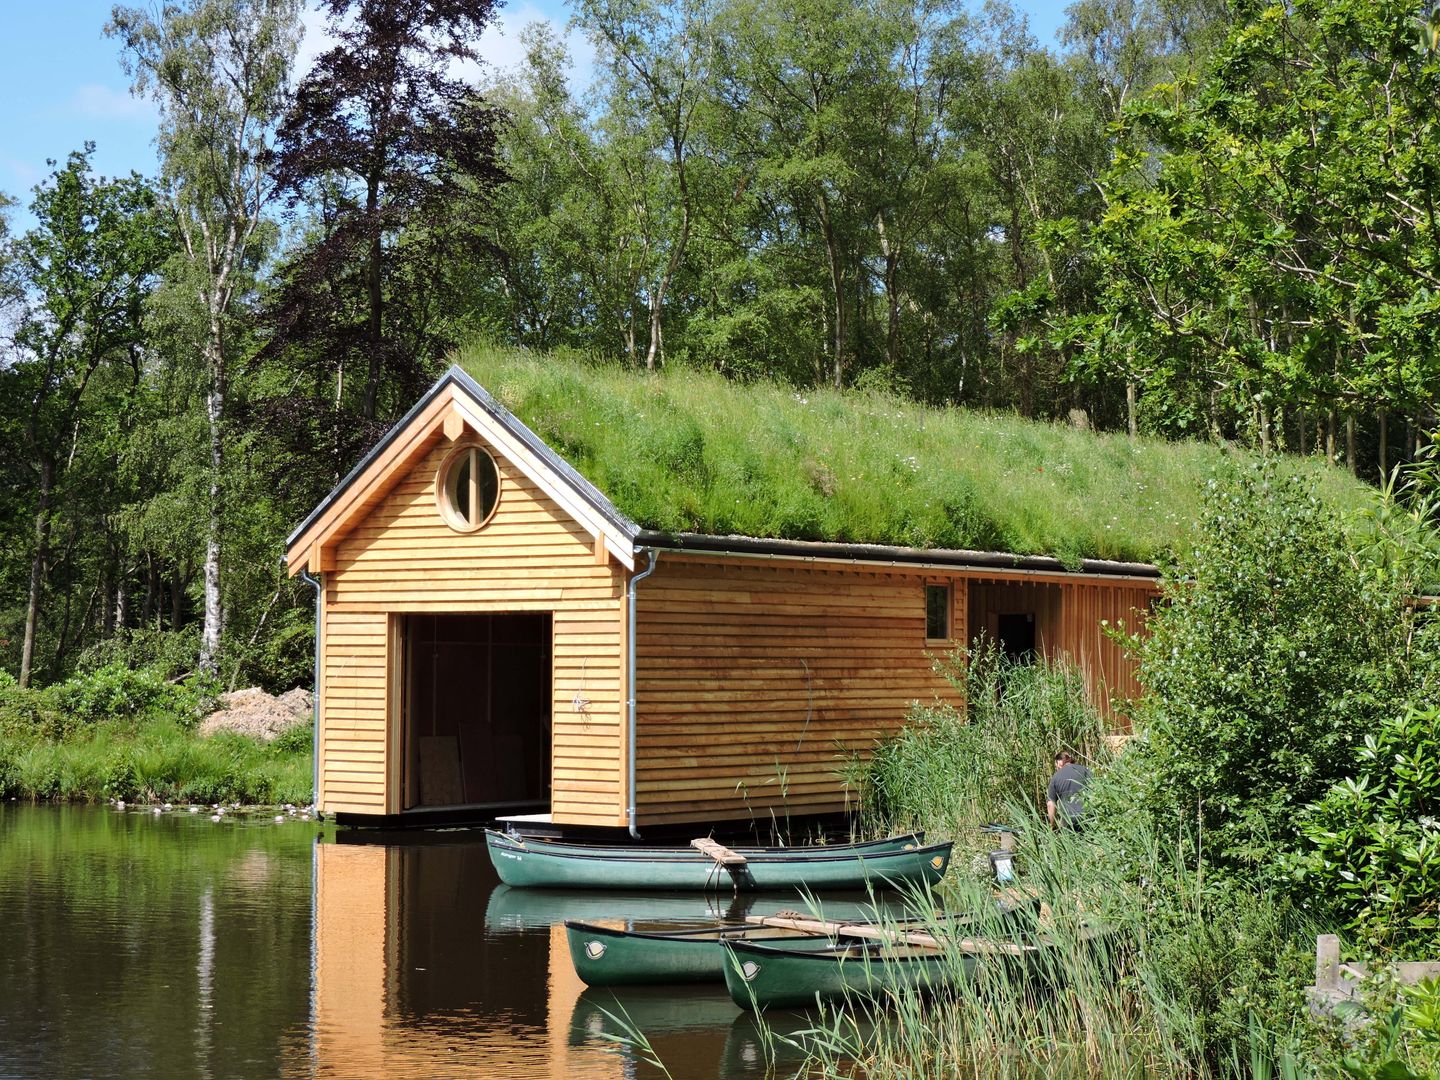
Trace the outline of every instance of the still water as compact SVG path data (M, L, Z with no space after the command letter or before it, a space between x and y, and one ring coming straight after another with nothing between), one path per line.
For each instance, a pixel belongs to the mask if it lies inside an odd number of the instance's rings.
M683 923L796 906L796 902L678 894L647 896L512 889L497 882L479 832L441 833L386 842L295 821L211 820L208 814L86 807L34 807L0 804L0 1078L105 1077L513 1077L590 1079L663 1076L638 1053L616 1045L614 1014L625 1012L675 1079L766 1076L764 1044L753 1020L732 1005L722 988L588 991L573 973L561 922L568 917L605 922ZM783 1031L809 1022L799 1014L772 1018Z

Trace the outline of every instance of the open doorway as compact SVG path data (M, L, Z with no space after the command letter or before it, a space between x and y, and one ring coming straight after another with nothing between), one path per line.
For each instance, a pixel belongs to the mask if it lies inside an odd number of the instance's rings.
M969 624L968 637L973 644L985 640L1014 663L1034 663L1040 656L1053 655L1058 643L1062 595L1060 587L1054 583L977 580L970 584L967 607Z
M486 806L547 810L550 796L551 665L552 616L548 613L414 615L406 616L404 627L404 810L448 806Z

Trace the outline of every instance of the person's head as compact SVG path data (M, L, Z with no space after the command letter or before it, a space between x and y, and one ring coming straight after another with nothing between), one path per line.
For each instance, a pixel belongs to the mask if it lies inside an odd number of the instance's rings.
M1054 756L1054 765L1057 770L1069 764L1074 763L1074 758L1068 752L1060 751Z

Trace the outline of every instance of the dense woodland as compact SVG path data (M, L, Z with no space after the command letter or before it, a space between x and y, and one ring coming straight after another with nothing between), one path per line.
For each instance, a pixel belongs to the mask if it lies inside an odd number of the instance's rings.
M598 49L592 85L575 87L561 41L535 27L521 68L465 81L494 8L488 0L324 0L337 44L298 77L299 0L189 0L159 10L117 7L108 28L138 92L160 103L159 176L99 177L80 146L28 195L34 226L0 232L0 668L38 684L114 658L213 673L223 684L307 681L312 594L279 570L282 539L468 341L577 353L642 370L680 364L807 387L879 386L923 400L1113 430L1240 443L1255 450L1328 456L1375 483L1424 450L1435 421L1440 294L1435 202L1440 190L1440 59L1429 5L1391 0L1301 0L1285 5L1209 0L1079 0L1055 48L1038 43L1012 8L893 0L577 0L572 17Z

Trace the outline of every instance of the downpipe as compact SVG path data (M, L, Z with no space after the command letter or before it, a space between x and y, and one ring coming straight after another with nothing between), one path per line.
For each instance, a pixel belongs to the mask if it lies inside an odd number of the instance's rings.
M307 569L302 569L299 576L315 590L315 622L314 631L312 701L312 804L317 820L320 816L320 778L319 735L320 669L322 649L322 621L323 587L321 581L311 576Z
M636 765L637 751L636 628L636 587L639 581L653 573L659 561L660 550L647 547L648 565L644 571L631 576L627 590L628 614L627 655L628 766L627 770L628 792L628 830L631 837L638 840L640 836L636 826L637 805Z

